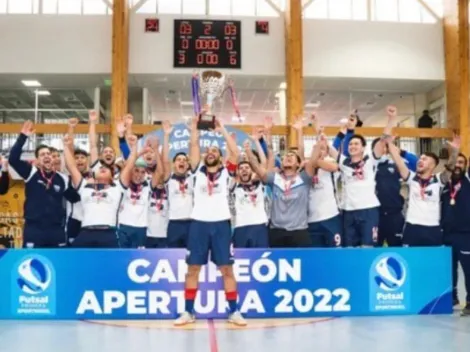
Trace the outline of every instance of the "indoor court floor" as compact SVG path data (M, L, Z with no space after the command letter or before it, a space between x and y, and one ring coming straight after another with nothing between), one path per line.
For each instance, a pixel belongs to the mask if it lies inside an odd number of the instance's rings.
M336 318L293 320L284 319L258 320L248 320L249 327L236 329L223 321L199 321L191 327L180 329L173 328L170 321L59 321L55 322L37 321L0 321L0 352L178 352L351 352L470 352L470 317L460 317L457 311L454 315L426 316Z

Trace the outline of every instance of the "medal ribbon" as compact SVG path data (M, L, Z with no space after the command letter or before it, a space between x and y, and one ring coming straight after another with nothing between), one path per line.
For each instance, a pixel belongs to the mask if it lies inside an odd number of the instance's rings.
M210 197L212 195L215 183L215 182L220 175L220 169L217 173L213 174L207 173L207 183L208 193Z
M256 188L256 185L244 185L243 187L245 191L246 192L247 192L251 202L252 202L255 207L256 205L257 196L255 192L254 192Z
M451 203L453 204L455 203L455 199L457 194L461 188L461 182L459 181L454 187L450 181L449 187L450 189L450 193Z
M425 193L426 189L430 182L430 179L425 180L419 179L418 179L420 187L420 194L423 201L425 198Z
M98 204L103 197L102 196L101 190L99 188L100 185L98 184L94 184L95 195L96 195L97 202ZM104 190L104 185L103 188Z
M137 201L140 196L140 194L142 190L142 186L140 183L139 185L135 185L135 190L131 189L134 187L130 187L131 195L130 197L132 201L132 204L135 205Z
M285 183L284 188L284 195L288 196L291 192L292 185L294 184L295 179L288 180L285 176L281 175Z
M158 196L158 194L157 189L154 193L153 191L153 198L154 198L156 203L155 206L157 210L157 212L160 212L162 209L163 202L165 194L164 189L161 189L160 196Z
M46 189L49 189L52 183L53 179L55 175L55 172L52 172L51 176L48 178L42 168L40 170L41 176L46 182Z
M354 175L357 180L364 180L364 161L362 160L361 162L354 166Z

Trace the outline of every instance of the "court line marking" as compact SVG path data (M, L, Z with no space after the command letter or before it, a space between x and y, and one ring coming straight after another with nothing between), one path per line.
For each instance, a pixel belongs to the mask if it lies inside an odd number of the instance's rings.
M210 352L218 352L218 347L216 331L216 327L213 319L208 319L207 321L209 333Z

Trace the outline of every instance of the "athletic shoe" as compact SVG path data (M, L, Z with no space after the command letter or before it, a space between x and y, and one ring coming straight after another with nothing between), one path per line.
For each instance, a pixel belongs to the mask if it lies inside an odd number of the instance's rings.
M228 318L228 321L233 324L239 326L246 326L247 324L247 323L239 311L234 311L236 312L231 313Z
M195 320L195 315L192 314L188 312L184 312L174 321L174 325L177 326L183 326L185 325L194 323L196 319Z
M461 311L461 315L462 317L465 316L470 316L470 303L467 303L466 307Z
M460 303L459 300L454 298L453 301L453 305L454 309L456 307L460 307Z

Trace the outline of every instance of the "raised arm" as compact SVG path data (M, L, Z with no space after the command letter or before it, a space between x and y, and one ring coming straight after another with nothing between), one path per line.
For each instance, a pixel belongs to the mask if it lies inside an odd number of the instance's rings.
M126 133L127 129L123 118L117 123L116 129L117 127L117 132L119 140L119 146L123 159L125 160L129 157L130 151L129 147L127 144L126 137Z
M394 126L396 119L397 114L397 110L395 106L388 106L386 111L387 111L388 120L385 128L384 129L383 134L380 140L374 145L373 153L374 159L378 159L383 156L386 143L392 136L392 130Z
M267 159L264 148L262 146L260 141L263 140L263 130L257 127L258 126L253 126L252 133L252 137L255 147L260 159L260 163L263 167L267 168Z
M9 186L9 180L8 165L8 161L5 157L0 157L1 163L0 185L0 195L4 195L8 192Z
M21 132L12 148L11 148L8 161L11 167L25 180L27 180L31 174L33 168L31 164L21 159L22 149L27 140L34 132L34 127L32 121L26 121L23 125Z
M156 168L152 176L152 187L154 188L158 185L162 184L164 182L169 179L169 173L167 178L165 172L165 166L161 155L159 149L159 142L157 138L156 143L152 144L151 148L153 149L156 156Z
M295 121L292 125L292 126L295 130L297 134L297 142L298 154L302 161L305 159L304 137L303 134L303 118L301 117L297 117Z
M99 116L97 112L95 110L91 110L90 112L89 110L89 130L88 135L89 141L90 161L91 165L94 165L99 159L98 140L96 130L96 124L98 124L99 120Z
M392 158L396 165L401 177L403 180L407 180L409 178L410 172L404 161L400 155L400 151L398 147L392 142L390 142L386 145L388 145L389 152L392 157Z
M251 145L250 141L245 141L243 146L246 154L248 158L250 164L253 170L258 176L260 180L264 183L266 183L268 174L266 170L258 161L255 155L253 154Z
M440 180L442 184L446 184L450 181L452 173L454 170L459 152L460 151L461 143L460 137L458 135L454 135L454 137L452 141L451 142L447 141L447 142L449 149L449 158L448 162L445 167L445 169L440 175Z
M78 188L83 179L83 177L76 165L76 164L73 152L73 137L67 134L63 137L64 151L64 156L66 167L69 172L73 186L76 188Z
M319 140L317 142L312 148L311 154L305 166L305 171L309 176L313 177L315 174L315 170L318 166L318 162L320 157L321 151L322 146L326 146L326 138L322 135Z
M164 180L168 180L171 174L171 162L169 154L170 148L170 136L172 131L172 127L169 121L164 121L162 125L163 131L164 132L163 139L162 155L161 155L163 170L163 176ZM158 160L157 162L157 169L158 167Z
M272 134L273 123L271 117L265 117L264 124L264 131L266 146L266 155L267 159L266 172L268 173L274 171L275 167L276 158L273 151Z
M201 154L200 156L199 134L199 130L197 129L198 117L199 116L194 116L191 121L191 125L190 127L191 131L190 138L190 147L189 154L191 170L195 171L199 165Z
M136 161L138 157L137 144L137 137L133 135L127 137L127 142L130 148L131 152L124 166L121 171L120 176L120 181L124 187L129 187L131 179L132 171L135 165Z
M216 119L216 130L222 134L226 142L226 146L228 153L229 157L228 160L231 164L235 164L235 166L238 162L239 155L239 151L235 139L231 137L231 136L226 129L223 123L220 119Z

